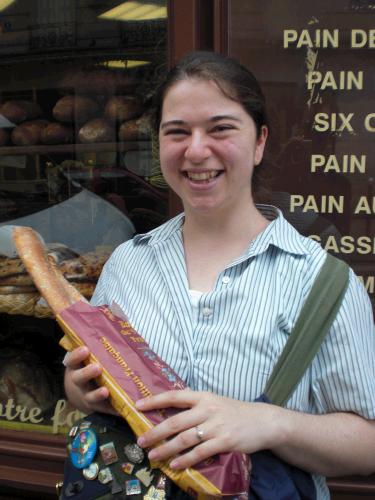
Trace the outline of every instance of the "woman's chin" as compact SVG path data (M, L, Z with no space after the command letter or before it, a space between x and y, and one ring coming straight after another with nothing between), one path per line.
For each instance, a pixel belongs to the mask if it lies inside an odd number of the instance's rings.
M217 213L220 209L221 204L214 200L194 200L193 202L185 204L185 211L197 214L208 215L212 213Z

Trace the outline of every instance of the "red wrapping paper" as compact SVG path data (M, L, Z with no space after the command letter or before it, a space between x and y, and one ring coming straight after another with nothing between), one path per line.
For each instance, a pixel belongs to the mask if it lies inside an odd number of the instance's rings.
M178 409L171 409L142 412L135 408L135 403L138 399L170 390L184 389L185 385L178 376L157 354L153 352L145 341L131 326L125 319L115 316L107 306L94 307L83 302L78 302L61 312L57 319L66 334L60 343L63 347L70 350L81 345L86 345L92 354L87 362L99 362L103 367L103 374L98 380L98 384L108 386L111 404L128 422L137 436L179 411ZM183 471L170 470L167 462L152 462L153 467L159 468L183 489L200 500L224 496L247 495L249 483L249 461L247 456L238 452L219 454Z

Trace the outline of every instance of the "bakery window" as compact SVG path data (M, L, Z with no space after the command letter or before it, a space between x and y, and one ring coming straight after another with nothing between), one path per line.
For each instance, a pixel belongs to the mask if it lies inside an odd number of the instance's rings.
M87 298L91 297L102 268L111 252L119 244L164 222L168 215L168 191L158 163L157 141L151 132L149 118L152 93L167 67L167 0L138 1L74 0L0 1L0 340L0 428L56 433L64 433L79 414L64 399L62 358L64 354L58 344L61 333L47 304L43 301L10 244L5 225L27 225L37 230L47 245L49 255L71 283Z

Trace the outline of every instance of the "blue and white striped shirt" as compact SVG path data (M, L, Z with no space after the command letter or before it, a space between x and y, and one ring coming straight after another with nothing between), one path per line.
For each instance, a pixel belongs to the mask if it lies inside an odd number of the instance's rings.
M117 248L105 266L92 300L93 305L118 303L134 327L157 353L175 370L190 388L200 391L208 391L245 401L251 401L261 394L297 318L304 301L325 258L325 251L313 240L303 237L287 222L276 208L264 205L258 207L271 222L266 228L249 246L246 252L231 263L218 276L213 290L200 296L197 313L190 300L182 237L183 213L147 234L137 236ZM332 412L354 412L370 419L375 419L375 335L371 305L364 288L354 273L350 270L350 283L339 312L329 333L312 364L300 382L286 406L291 409L317 414ZM320 498L329 498L323 479L315 476Z

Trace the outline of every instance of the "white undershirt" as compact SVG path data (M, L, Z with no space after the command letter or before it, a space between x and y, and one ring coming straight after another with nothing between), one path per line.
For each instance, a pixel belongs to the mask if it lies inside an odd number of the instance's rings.
M197 308L199 303L199 301L203 294L203 292L195 290L190 289L188 290L191 303L193 307L193 308Z

